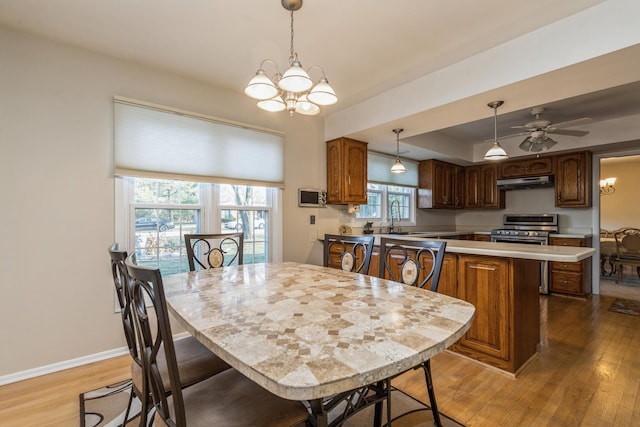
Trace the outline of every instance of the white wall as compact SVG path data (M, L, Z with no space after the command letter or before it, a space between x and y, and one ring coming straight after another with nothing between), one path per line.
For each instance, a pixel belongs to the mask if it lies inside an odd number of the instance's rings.
M456 224L459 229L478 230L488 230L502 226L503 214L514 213L558 213L560 231L567 233L592 233L593 208L555 208L554 203L554 188L548 188L511 190L505 192L505 209L499 210L470 210L460 211L456 216Z
M303 186L324 187L325 173L323 122L321 118L291 117L287 114L271 115L256 108L254 102L243 95L241 88L233 91L214 87L169 73L30 36L0 27L0 112L1 146L0 163L2 204L0 224L3 230L0 257L0 343L0 377L124 347L119 314L114 313L114 298L107 249L114 239L114 196L112 128L112 98L115 94L286 132L283 260L318 262L322 259L316 254L319 243L308 243L308 211L296 207L297 188ZM323 221L336 221L337 213L327 209L320 214Z

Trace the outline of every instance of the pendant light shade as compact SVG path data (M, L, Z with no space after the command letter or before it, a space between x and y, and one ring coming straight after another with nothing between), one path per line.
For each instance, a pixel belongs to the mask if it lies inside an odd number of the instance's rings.
M487 105L494 110L494 139L492 147L489 149L483 158L485 160L502 160L508 158L506 152L497 141L497 109L505 102L501 101L493 101Z
M396 141L397 145L396 150L396 159L390 170L391 173L397 173L395 174L405 173L407 172L406 168L402 163L399 157L399 134L404 130L401 128L396 128L398 129L393 129L393 131L396 135Z

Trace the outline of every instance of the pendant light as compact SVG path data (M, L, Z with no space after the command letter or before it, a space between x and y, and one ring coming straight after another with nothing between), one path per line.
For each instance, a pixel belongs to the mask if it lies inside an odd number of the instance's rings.
M399 128L395 128L397 129L393 129L393 131L396 135L396 141L397 145L396 150L396 158L395 162L391 168L390 170L391 172L396 174L405 173L407 171L405 167L402 163L399 157L399 134L405 129Z
M497 110L504 102L500 100L491 102L487 105L494 110L494 141L492 147L488 150L483 159L486 160L500 160L507 159L508 157L504 149L500 145L497 140Z

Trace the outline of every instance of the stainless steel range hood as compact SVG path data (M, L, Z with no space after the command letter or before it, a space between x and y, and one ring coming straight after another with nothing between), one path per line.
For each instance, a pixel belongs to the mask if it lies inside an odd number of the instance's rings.
M500 190L505 190L528 189L536 188L549 187L554 185L553 181L552 176L546 175L545 176L529 177L518 178L508 179L501 179L497 181L497 185Z

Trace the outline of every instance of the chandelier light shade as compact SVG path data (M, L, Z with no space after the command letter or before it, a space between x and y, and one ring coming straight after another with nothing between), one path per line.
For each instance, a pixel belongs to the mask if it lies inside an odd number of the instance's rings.
M406 167L402 163L399 157L399 134L405 130L401 128L397 128L392 130L396 135L396 159L390 170L391 174L392 173L398 174L407 172Z
M483 158L485 160L500 160L507 159L508 157L505 151L501 146L497 140L497 109L505 102L501 101L494 101L487 104L487 105L494 110L494 139L492 147L489 149Z
M525 151L530 152L541 152L546 151L558 143L552 139L548 137L544 131L540 130L541 131L533 131L519 146L519 148Z
M599 181L600 193L602 195L609 195L614 193L615 189L614 185L616 181L617 177L609 177L611 178L606 178Z
M263 60L256 74L250 81L244 91L246 95L258 101L257 106L265 111L276 112L287 110L291 116L296 113L306 115L318 115L321 111L320 107L335 104L338 100L334 90L329 84L323 68L319 66L313 66L306 70L302 66L294 49L294 12L302 7L302 0L281 0L282 6L290 12L290 23L291 30L289 68L281 75L276 63L269 59ZM315 85L310 76L310 72L316 68L323 74ZM267 64L272 65L276 71L272 78L268 76L264 69Z

